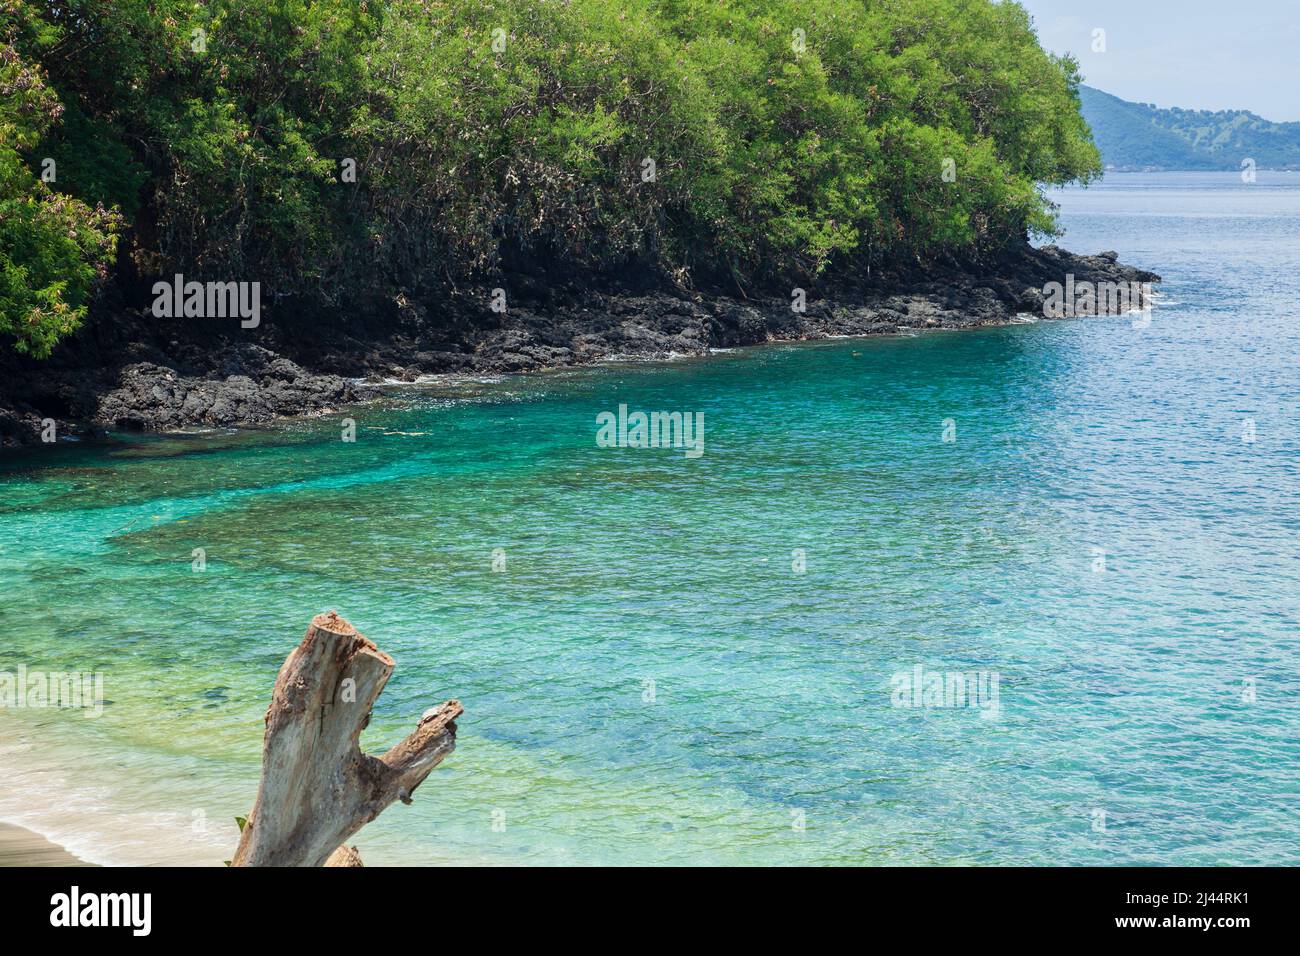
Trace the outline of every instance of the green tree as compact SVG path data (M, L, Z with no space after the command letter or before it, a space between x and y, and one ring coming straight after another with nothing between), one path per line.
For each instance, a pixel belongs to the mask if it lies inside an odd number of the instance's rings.
M1080 113L1077 66L1044 53L1021 6L990 0L325 0L73 0L55 5L2 0L3 71L0 323L26 348L42 352L75 325L122 223L121 280L171 275L262 281L272 295L331 310L370 308L403 296L436 296L446 284L507 272L537 272L553 281L632 269L684 283L773 288L951 259L977 262L1056 226L1041 186L1096 176L1100 162ZM40 158L52 157L67 174L46 185L31 172Z
M60 118L61 105L47 84L39 66L22 58L11 42L19 31L37 26L19 10L0 6L0 332L11 338L18 350L44 358L59 339L75 329L84 316L93 284L105 274L114 249L117 221L115 215L54 191L31 171L20 152L34 148L44 132ZM57 181L57 165L41 167L52 171Z

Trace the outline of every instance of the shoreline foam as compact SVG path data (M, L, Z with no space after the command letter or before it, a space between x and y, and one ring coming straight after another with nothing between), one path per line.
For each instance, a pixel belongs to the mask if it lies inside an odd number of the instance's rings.
M0 867L88 867L96 865L79 858L66 849L35 832L11 823L0 822Z

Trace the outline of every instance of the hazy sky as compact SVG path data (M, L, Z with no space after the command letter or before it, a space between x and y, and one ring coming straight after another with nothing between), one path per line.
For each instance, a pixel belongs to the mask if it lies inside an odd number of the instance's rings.
M1019 0L1034 18L1042 45L1053 52L1075 54L1087 84L1128 100L1197 109L1247 109L1275 121L1300 121L1300 0L1034 0ZM1105 52L1092 52L1093 30L1105 29Z

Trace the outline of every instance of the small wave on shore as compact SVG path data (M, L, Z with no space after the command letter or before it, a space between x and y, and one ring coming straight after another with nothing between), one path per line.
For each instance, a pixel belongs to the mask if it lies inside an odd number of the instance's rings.
M179 810L160 813L144 808L129 791L136 786L126 774L105 772L104 755L94 758L49 748L47 736L39 749L26 738L26 730L6 728L5 741L0 746L0 775L8 784L0 796L0 823L30 831L31 837L12 833L6 841L16 854L57 858L60 848L80 862L97 865L219 865L234 843L207 819ZM15 859L11 865L40 865ZM66 859L47 865L70 865Z
M0 822L0 867L64 867L89 865L60 846L25 828Z

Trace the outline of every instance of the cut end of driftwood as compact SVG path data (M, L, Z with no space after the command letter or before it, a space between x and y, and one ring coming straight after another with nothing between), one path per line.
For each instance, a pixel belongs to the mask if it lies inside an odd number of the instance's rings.
M377 645L363 635L352 625L334 610L315 615L304 638L305 642L315 631L335 635L338 639L354 642L357 651L371 652L392 667L394 663L391 657L378 649Z
M362 866L357 849L343 846L344 841L398 798L406 803L431 770L455 749L456 720L464 711L456 699L425 710L412 733L381 756L366 755L360 751L359 736L368 723L372 708L394 667L394 661L333 610L314 617L300 645L290 653L278 675L266 717L262 777L254 804L231 866Z

